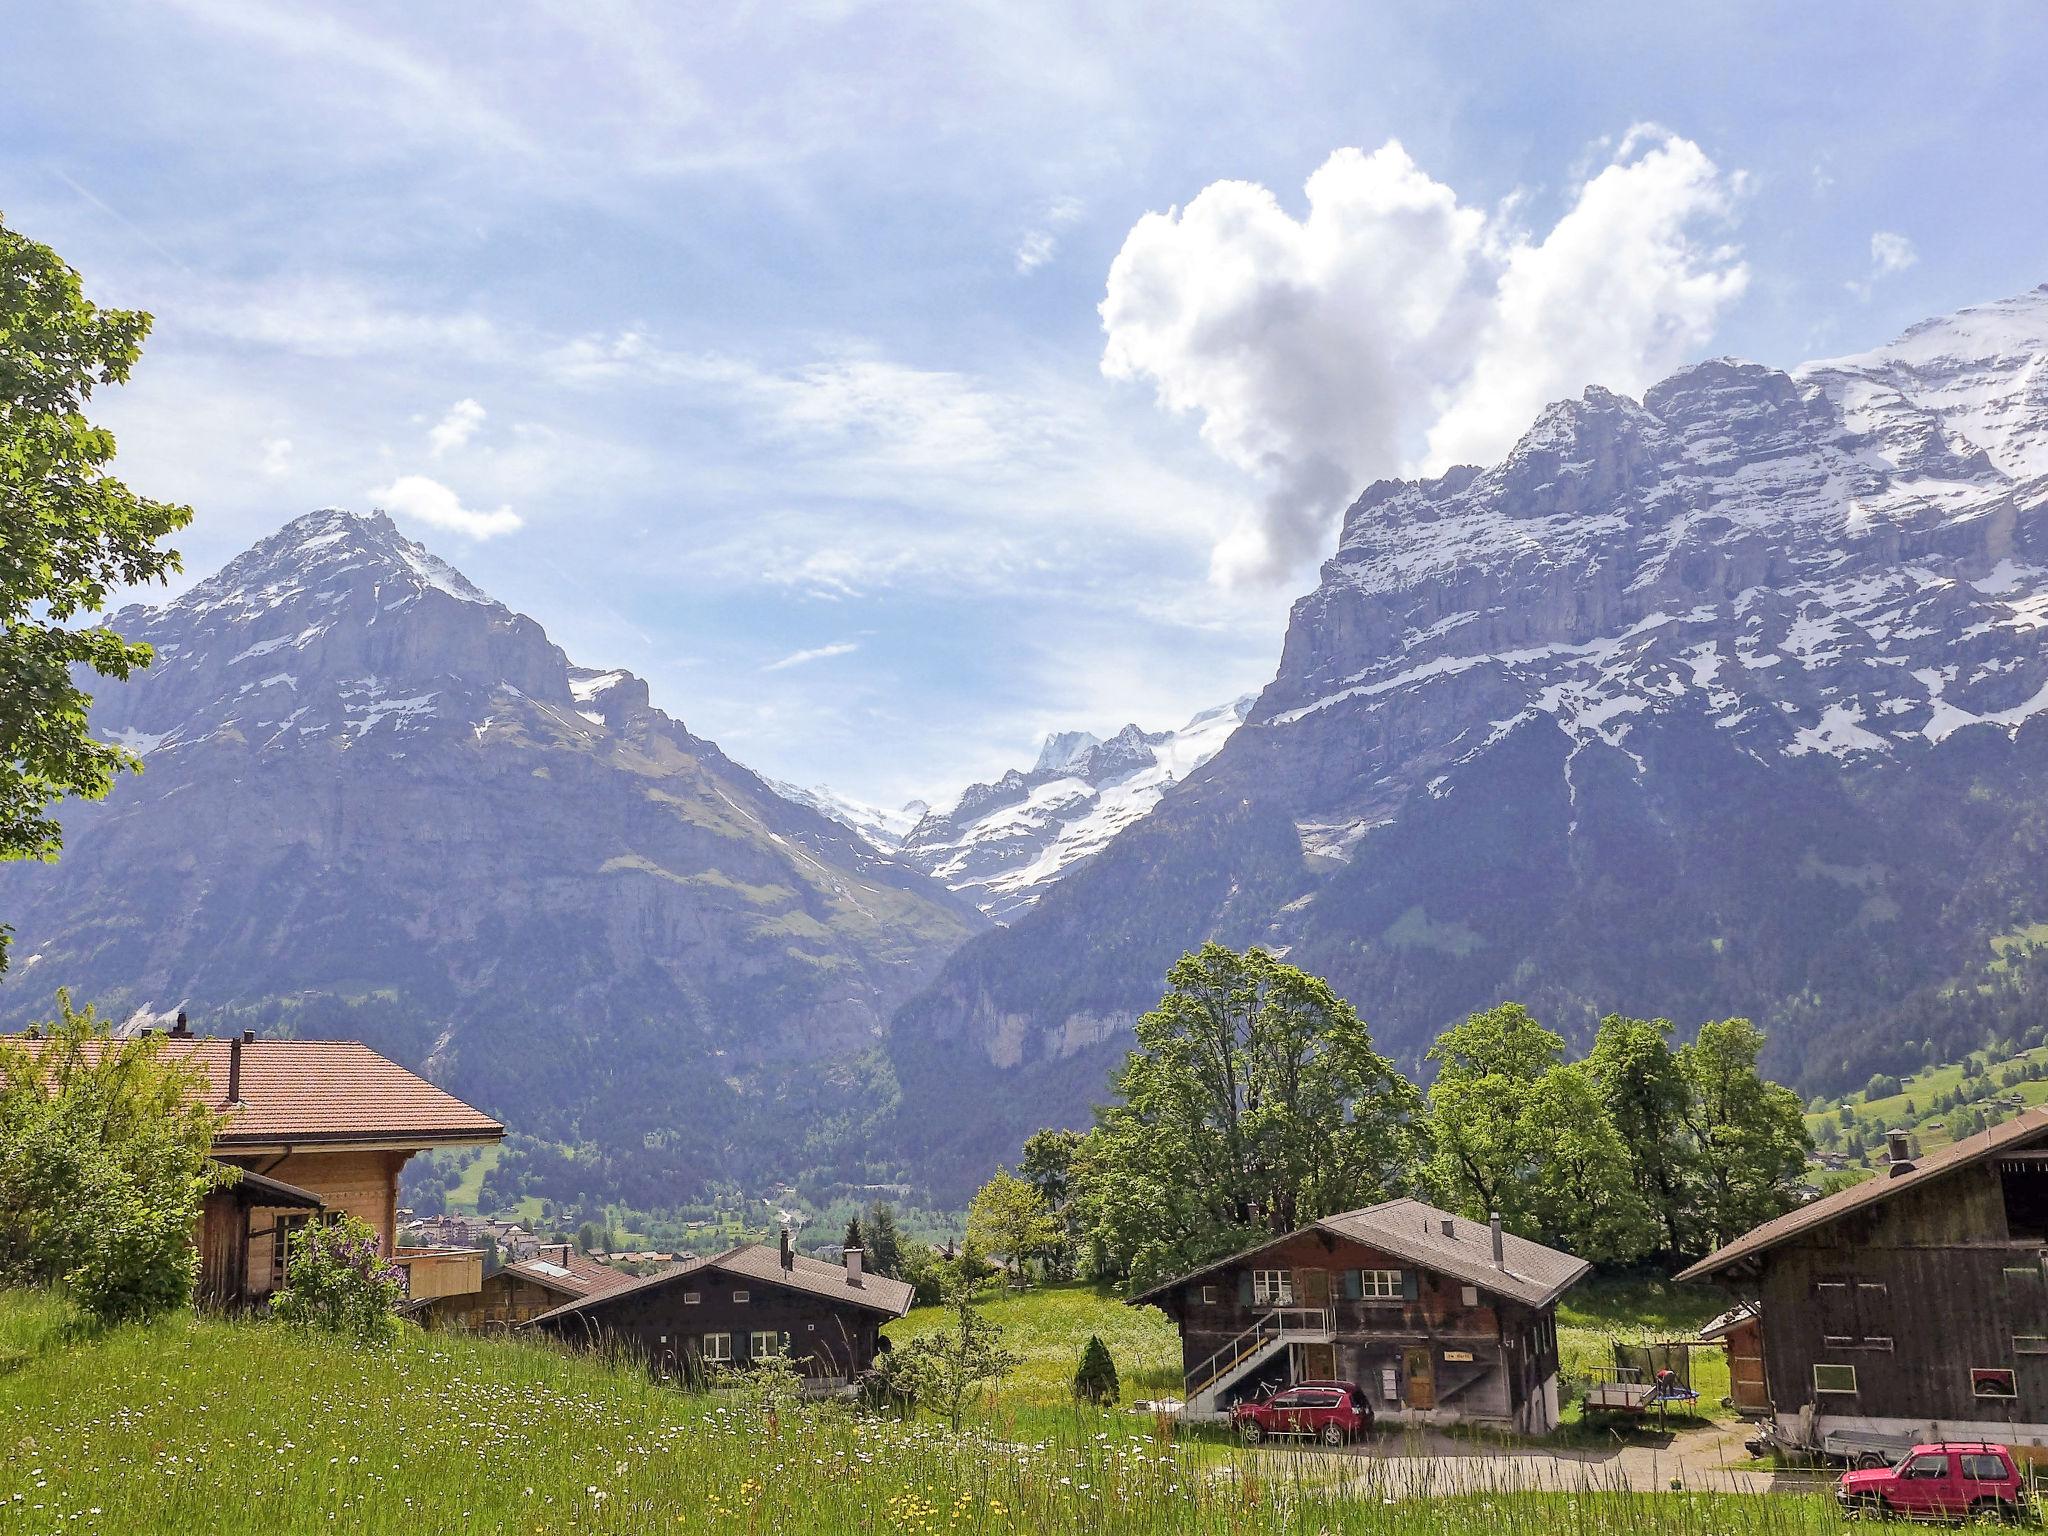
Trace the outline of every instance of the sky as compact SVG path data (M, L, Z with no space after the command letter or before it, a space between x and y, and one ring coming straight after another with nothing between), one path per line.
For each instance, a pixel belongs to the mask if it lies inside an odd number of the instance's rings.
M150 309L157 324L132 383L95 403L138 490L197 509L182 543L188 582L307 509L378 506L499 599L539 620L577 662L639 672L658 704L760 771L891 805L1028 764L1048 730L1173 726L1272 677L1291 602L1312 590L1346 504L1373 480L1499 459L1544 403L1595 383L1633 393L1689 360L1730 353L1781 366L1879 344L1918 319L2048 282L2048 9L2036 4L1789 6L912 3L270 3L257 0L82 1L18 9L0 58L0 218L61 252L99 302Z

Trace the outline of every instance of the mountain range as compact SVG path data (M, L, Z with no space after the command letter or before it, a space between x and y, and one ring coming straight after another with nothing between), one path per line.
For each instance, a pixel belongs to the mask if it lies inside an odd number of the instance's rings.
M2048 925L2048 287L1919 325L1888 347L1784 371L1722 358L1683 369L1633 399L1597 388L1547 408L1499 465L1371 485L1349 509L1314 590L1295 603L1272 683L1173 732L1056 733L1033 763L938 806L885 810L762 778L654 707L631 673L575 667L545 635L377 516L325 511L298 519L171 603L119 613L114 627L157 648L148 673L98 690L93 728L145 758L104 803L69 807L60 865L0 867L0 908L18 932L0 1023L38 1017L58 984L139 1020L185 1005L209 1023L361 1036L418 1065L639 1205L690 1198L707 1180L828 1168L961 1194L1041 1124L1082 1124L1174 957L1205 938L1264 945L1331 979L1411 1070L1445 1022L1508 997L1580 1038L1610 1009L1696 1024L1739 1012L1767 1026L1774 1072L1818 1093L1986 1027L1986 1009L2037 1009L2014 964Z

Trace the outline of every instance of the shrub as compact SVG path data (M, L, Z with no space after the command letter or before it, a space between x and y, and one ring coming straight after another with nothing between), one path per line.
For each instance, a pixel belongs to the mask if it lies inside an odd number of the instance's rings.
M338 1223L309 1226L295 1235L287 1270L287 1287L272 1298L272 1314L297 1329L317 1329L350 1337L364 1343L388 1341L396 1332L395 1309L405 1292L402 1270L384 1260L376 1235L359 1218L344 1216Z
M1114 1405L1120 1400L1120 1383L1116 1367L1108 1349L1099 1336L1091 1334L1083 1351L1074 1377L1073 1392L1077 1399L1100 1406Z

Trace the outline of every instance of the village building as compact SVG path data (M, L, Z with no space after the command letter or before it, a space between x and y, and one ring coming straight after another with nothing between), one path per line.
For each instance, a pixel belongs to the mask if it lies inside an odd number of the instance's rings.
M484 1278L475 1291L426 1299L408 1310L425 1327L475 1330L510 1329L569 1303L634 1284L634 1276L609 1267L565 1244L539 1244L531 1256L517 1259Z
M203 1205L197 1238L200 1260L199 1299L215 1306L241 1307L259 1303L284 1284L289 1235L323 1216L342 1212L364 1220L392 1260L405 1269L413 1299L475 1289L482 1280L480 1252L406 1247L398 1242L399 1172L410 1158L431 1148L496 1143L505 1135L503 1125L358 1042L196 1035L182 1016L164 1036L163 1057L198 1069L206 1104L225 1117L210 1149L214 1160L241 1171L239 1182L210 1193Z
M1591 1266L1579 1258L1505 1232L1498 1222L1476 1222L1406 1197L1323 1219L1152 1288L1131 1301L1163 1308L1180 1326L1187 1417L1222 1416L1235 1402L1304 1381L1351 1381L1363 1388L1382 1422L1493 1424L1535 1434L1556 1426L1560 1413L1555 1303Z
M2048 1444L2048 1106L1920 1157L1903 1131L1888 1136L1888 1163L1874 1178L1811 1202L1754 1229L1681 1273L1679 1280L1715 1279L1755 1310L1764 1395L1776 1440L1810 1448L1837 1434L1888 1434L1931 1439Z
M1762 1323L1760 1311L1753 1303L1742 1302L1724 1312L1698 1330L1700 1342L1722 1344L1730 1373L1730 1406L1747 1418L1769 1414L1770 1405L1762 1358Z
M709 1371L782 1356L815 1386L843 1383L870 1368L882 1346L881 1324L909 1312L914 1289L905 1282L864 1272L862 1250L847 1249L843 1263L832 1264L794 1253L786 1231L779 1245L745 1244L716 1255L691 1258L656 1275L556 1306L525 1325L574 1341L627 1348L664 1375L700 1377Z

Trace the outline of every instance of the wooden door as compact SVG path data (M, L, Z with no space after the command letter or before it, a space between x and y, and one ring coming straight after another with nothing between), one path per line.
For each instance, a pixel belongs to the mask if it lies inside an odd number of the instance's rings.
M1432 1351L1426 1347L1416 1347L1405 1350L1406 1402L1408 1407L1419 1410L1432 1410L1435 1405L1435 1398Z
M1329 1307L1331 1290L1329 1270L1320 1268L1304 1268L1296 1272L1295 1288L1300 1298L1300 1305L1311 1308L1325 1308Z
M1334 1344L1310 1344L1301 1346L1301 1380L1328 1381L1336 1378L1336 1353Z

